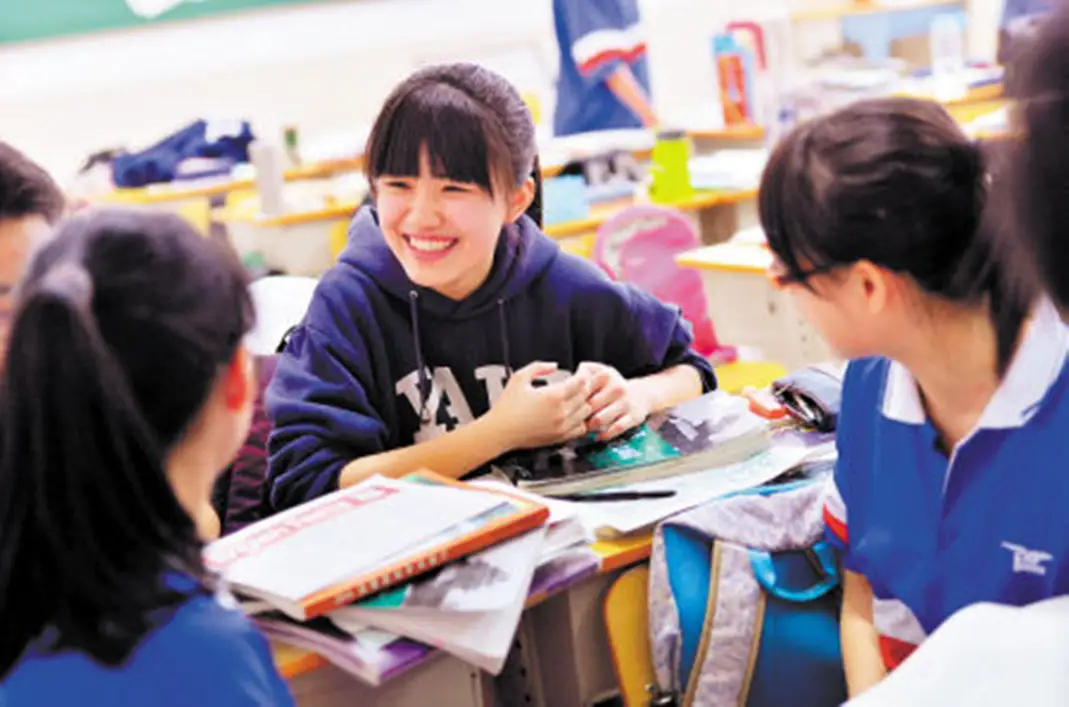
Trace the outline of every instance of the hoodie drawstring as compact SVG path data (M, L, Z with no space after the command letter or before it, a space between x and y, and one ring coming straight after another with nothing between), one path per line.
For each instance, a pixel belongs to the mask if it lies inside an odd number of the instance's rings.
M409 294L411 323L418 376L418 384L420 400L420 409L419 414L422 425L432 423L431 412L428 408L428 400L430 395L431 383L426 367L422 350L418 317L418 303L419 293L415 290L411 290Z
M499 333L502 346L502 351L506 373L506 383L513 374L512 362L510 352L508 322L506 302L502 297L497 300L498 308L500 329Z
M430 424L432 420L432 411L428 410L428 405L432 383L426 367L422 348L419 323L418 291L412 289L409 293L409 298L412 334L414 341L414 349L418 374L418 385L420 401L419 415L422 424ZM499 324L499 333L506 374L506 383L513 374L509 336L507 304L504 298L497 299Z

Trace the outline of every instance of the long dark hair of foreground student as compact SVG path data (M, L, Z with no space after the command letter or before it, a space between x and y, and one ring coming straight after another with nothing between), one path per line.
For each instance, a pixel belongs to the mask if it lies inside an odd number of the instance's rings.
M1069 311L1069 167L1069 6L1062 4L1044 22L1034 42L1021 53L1014 66L1019 97L1014 109L1015 126L1022 134L1022 139L1007 140L1011 158L1006 189L999 193L998 205L1003 218L1002 229L1004 258L1017 265L1025 280L1040 280L1063 311Z
M49 649L77 649L106 665L121 664L142 638L186 598L164 582L170 572L184 573L203 582L205 575L194 525L175 497L165 473L165 456L200 410L221 368L231 360L254 318L245 274L238 260L173 215L99 212L67 223L33 261L21 289L0 387L0 677L6 676L28 644L44 634Z

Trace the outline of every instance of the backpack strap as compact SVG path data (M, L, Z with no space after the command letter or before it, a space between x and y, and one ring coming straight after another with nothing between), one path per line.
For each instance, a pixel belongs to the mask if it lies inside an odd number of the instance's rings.
M749 549L748 553L753 573L757 581L766 592L780 599L797 603L813 601L837 589L840 583L840 579L832 548L826 541L821 541L799 552L807 560L807 566L803 572L792 571L784 562L777 563L770 552L761 550Z

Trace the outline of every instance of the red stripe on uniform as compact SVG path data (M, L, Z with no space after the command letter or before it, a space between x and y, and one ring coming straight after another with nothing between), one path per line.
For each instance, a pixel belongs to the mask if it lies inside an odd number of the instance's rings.
M848 543L848 529L845 523L833 515L826 504L823 509L823 518L826 525L838 539L844 543Z
M587 61L578 66L580 72L584 74L588 74L592 73L602 66L611 62L619 60L630 63L641 57L646 51L646 44L642 43L628 50L622 50L616 49L603 51L597 54Z
M911 655L915 651L918 646L889 636L879 635L879 645L882 659L886 668L890 671L895 669Z

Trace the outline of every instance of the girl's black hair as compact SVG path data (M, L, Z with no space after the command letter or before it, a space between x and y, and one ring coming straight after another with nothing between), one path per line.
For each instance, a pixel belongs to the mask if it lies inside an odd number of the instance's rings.
M110 667L122 663L141 639L190 593L174 585L175 572L191 576L205 592L205 573L193 521L178 502L165 474L165 456L198 415L222 369L231 361L254 318L245 272L232 252L201 236L176 215L102 211L72 220L34 257L20 290L0 387L0 657L0 679L9 672L27 646L42 636L45 650L75 649Z
M65 205L65 200L61 190L46 170L10 145L0 141L0 220L23 218L29 216L40 216L50 223L55 223L62 215Z
M436 176L479 185L493 195L497 189L518 187L528 178L535 179L535 198L526 213L540 226L542 222L542 183L533 119L529 108L511 83L488 69L469 62L430 66L413 74L395 88L387 98L372 128L367 144L365 169L371 186L380 175L418 176L420 148L426 146Z
M1011 284L1004 265L995 257L994 227L983 218L989 178L980 147L966 137L950 115L938 104L914 99L894 98L862 101L798 127L775 147L763 174L759 194L759 216L771 250L783 262L788 278L805 284L814 270L823 271L864 260L911 277L923 291L955 303L987 303L996 327L999 367L1002 373L1013 355L1019 333L1033 301L1029 293Z
M1042 283L1062 310L1069 309L1069 169L1069 6L1063 5L1052 12L1039 29L1035 42L1017 54L1013 66L1018 99L1013 110L1014 121L1021 130L1023 139L1007 139L1009 159L1005 189L996 195L997 211L1005 220L1006 228L1002 230L1005 257L1018 267L1016 271L1022 281Z

